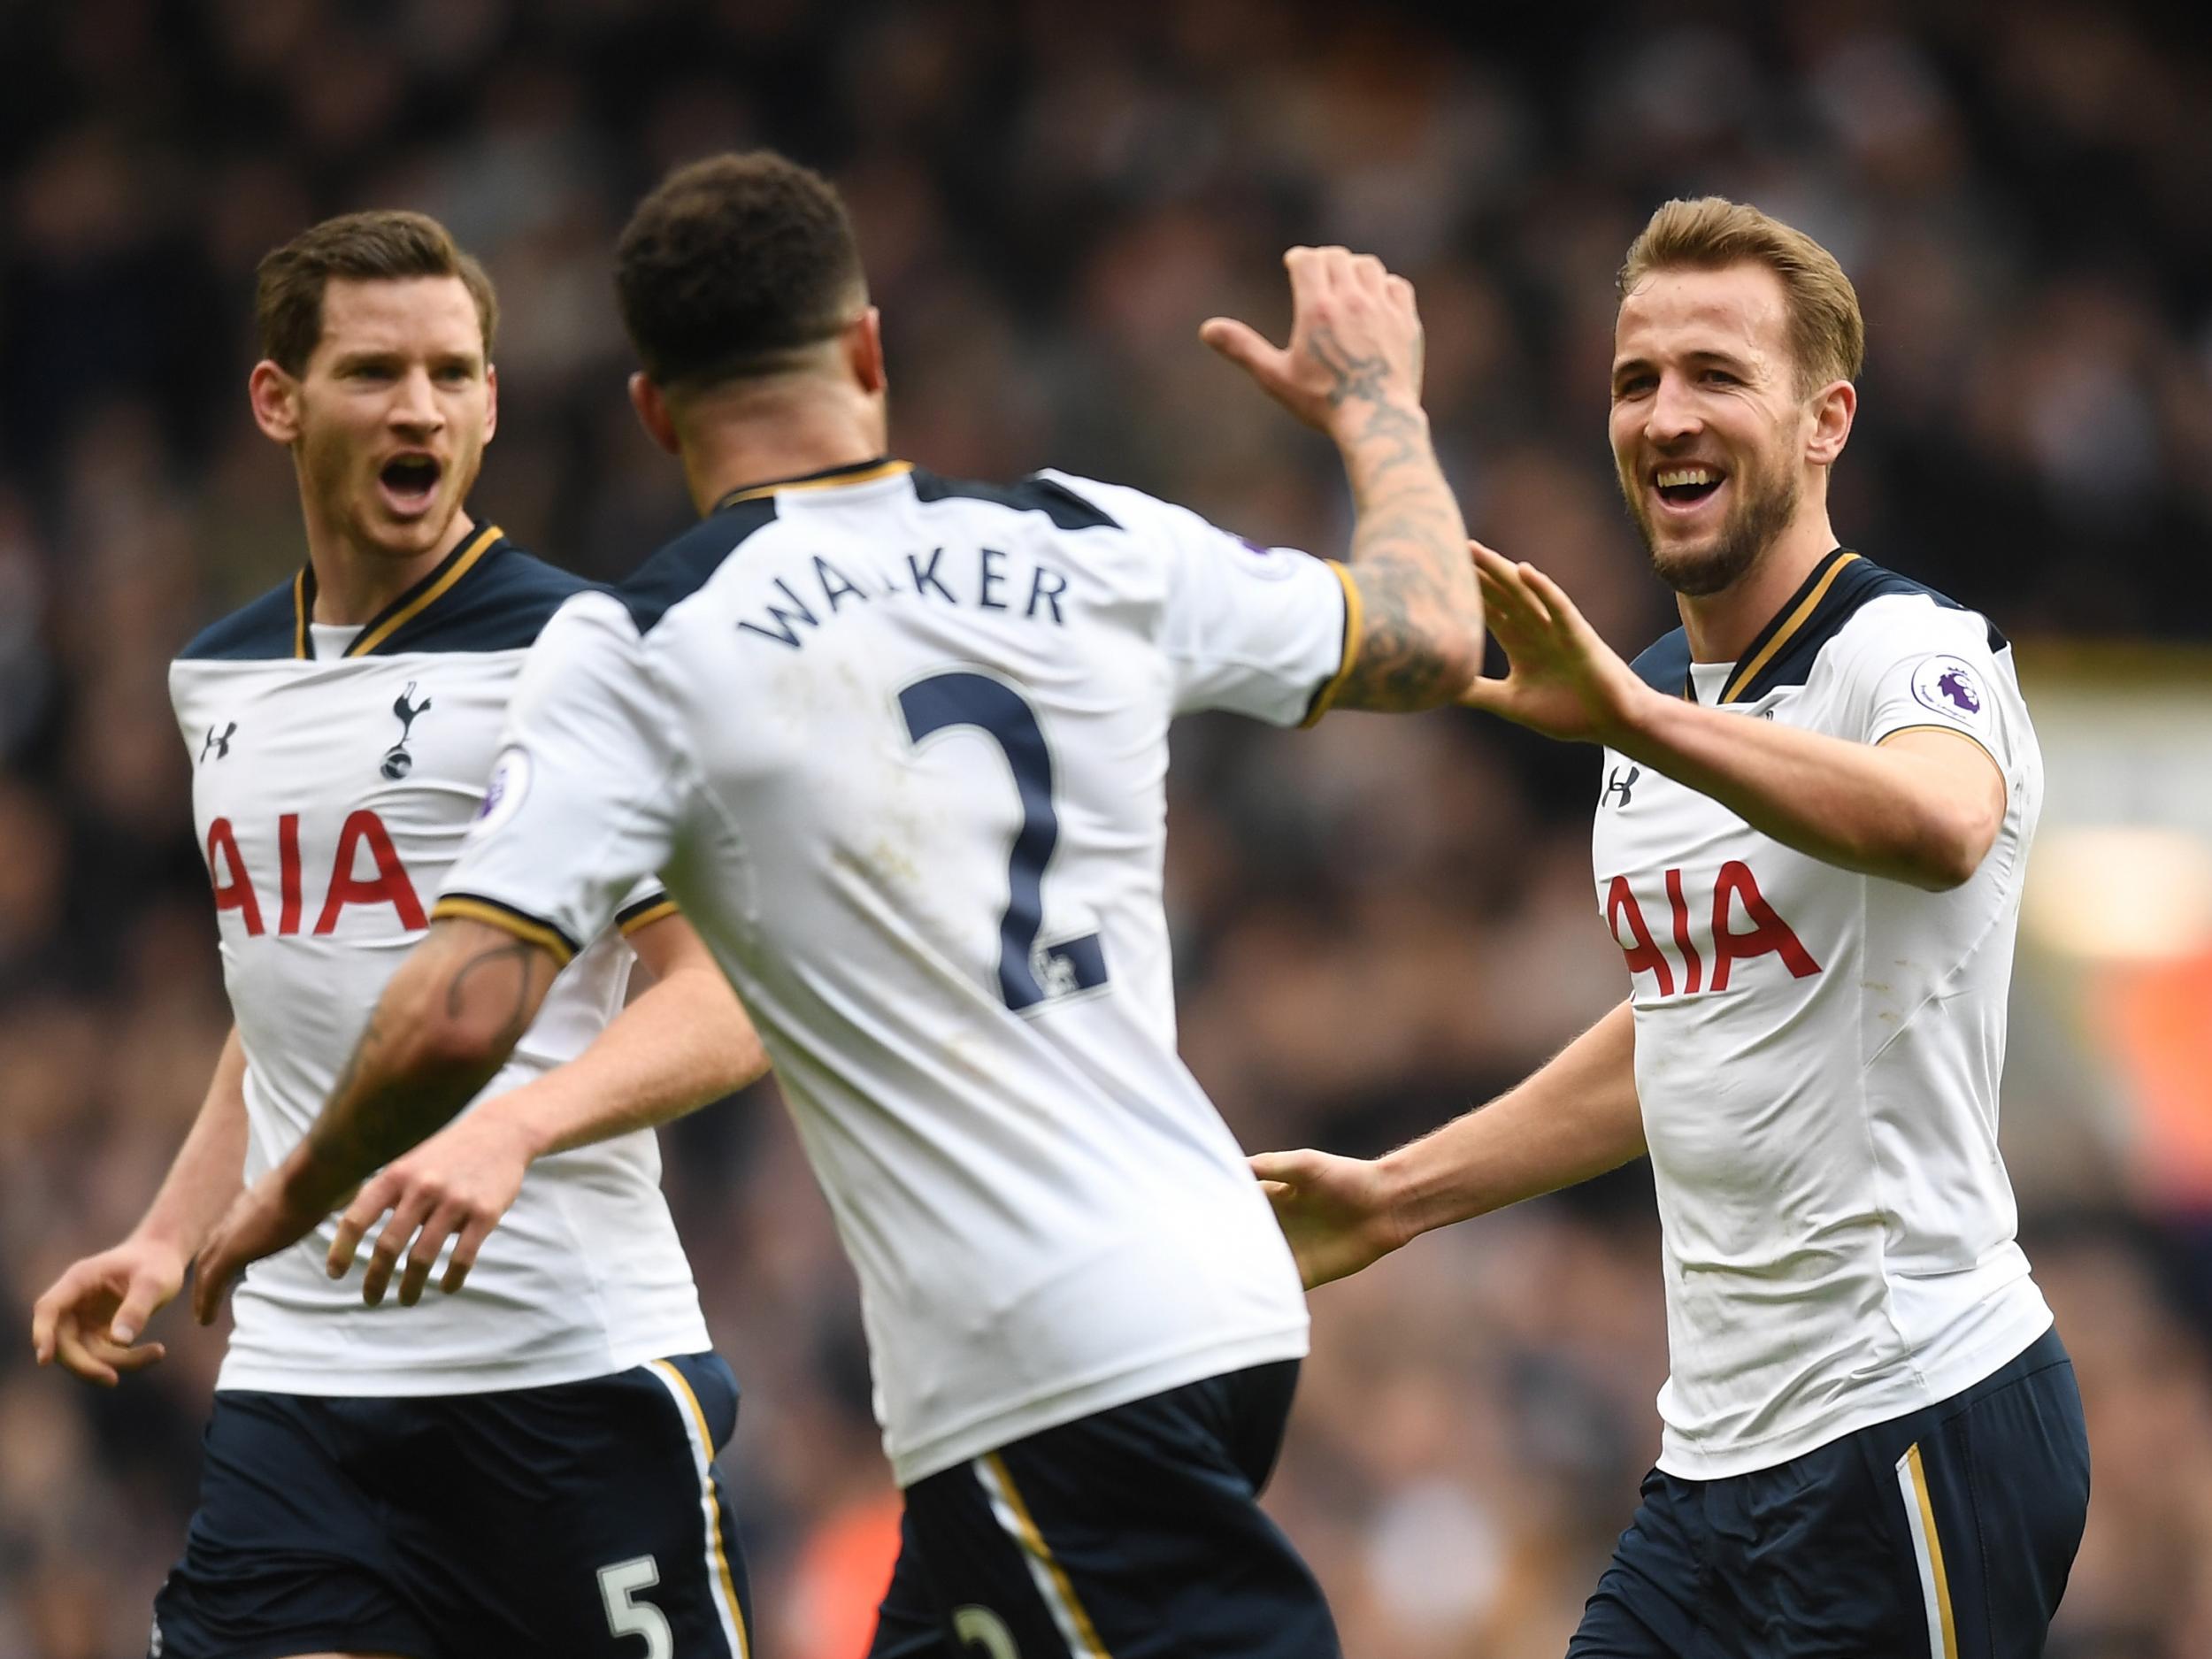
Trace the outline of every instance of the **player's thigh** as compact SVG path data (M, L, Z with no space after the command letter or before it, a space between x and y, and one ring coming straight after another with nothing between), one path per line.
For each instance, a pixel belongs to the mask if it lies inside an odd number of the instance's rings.
M728 1484L713 1460L735 1429L738 1388L726 1364L710 1354L662 1360L588 1382L441 1401L442 1429L427 1449L447 1465L439 1480L410 1483L426 1501L408 1516L403 1548L431 1586L441 1617L484 1650L527 1652L551 1659L748 1659L750 1647L750 1597Z
M2025 1659L2042 1653L2085 1525L2090 1475L2086 1432L2072 1367L2054 1335L2033 1350L2034 1369L1972 1399L1917 1442L1917 1468L1908 1462L1900 1482L1900 1503L1914 1532L1932 1652L1971 1659Z
M156 1596L147 1651L161 1659L289 1659L293 1655L331 1652L441 1659L449 1652L423 1608L411 1598L377 1501L354 1476L358 1432L349 1402L246 1391L219 1392L206 1433L199 1505L190 1521L182 1555Z
M920 1481L908 1490L909 1545L918 1548L929 1593L953 1653L1001 1659L1337 1659L1341 1650L1318 1583L1256 1499L1287 1413L1295 1365L1281 1364L1214 1378L1030 1436Z
M1700 1526L1695 1486L1654 1469L1641 1485L1639 1506L1589 1601L1568 1649L1568 1659L1696 1659L1700 1596L1697 1535Z

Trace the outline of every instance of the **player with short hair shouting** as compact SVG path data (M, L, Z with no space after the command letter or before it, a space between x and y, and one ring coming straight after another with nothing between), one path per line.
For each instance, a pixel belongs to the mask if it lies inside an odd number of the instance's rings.
M626 889L541 1002L507 1006L503 1065L478 1076L466 1116L365 1185L336 1228L259 1265L242 1285L206 1441L203 1493L182 1558L157 1597L151 1652L164 1659L274 1659L334 1652L441 1659L522 1653L606 1659L746 1654L744 1571L712 1452L734 1426L736 1383L710 1345L689 1270L664 1200L653 1125L756 1079L766 1059L725 979L656 881ZM141 1334L242 1185L289 1156L343 1069L361 1022L406 954L480 805L510 694L532 640L582 581L526 554L466 507L495 422L495 295L481 268L427 217L376 211L319 223L262 262L257 304L264 355L250 380L255 419L296 462L309 557L292 581L202 633L172 667L172 697L195 764L194 811L211 871L226 981L236 1021L195 1125L145 1219L124 1244L72 1266L35 1307L37 1355L103 1384L162 1356ZM385 1212L361 1291L340 1283L363 1235ZM624 1008L634 951L654 981ZM449 1244L440 1297L414 1307Z
M2016 1206L1996 1143L2006 1005L2024 865L2043 794L2039 755L2005 641L1984 618L1835 543L1825 491L1852 426L1863 335L1856 297L1835 259L1805 235L1750 208L1712 198L1663 206L1632 248L1621 277L1609 430L1623 491L1685 625L1626 665L1540 571L1476 549L1488 611L1511 669L1466 700L1551 735L1606 746L1594 844L1598 904L1631 970L1632 996L1517 1089L1373 1164L1303 1150L1255 1158L1310 1286L1355 1271L1423 1232L1594 1176L1649 1152L1662 1222L1671 1360L1661 1458L1569 1651L1575 1659L2039 1655L2085 1521L2089 1454L2073 1371L2016 1239Z
M660 869L757 1018L859 1279L886 1446L906 1497L906 1537L872 1652L892 1655L1335 1655L1339 1644L1318 1585L1255 1501L1279 1448L1308 1325L1295 1266L1231 1135L1176 1055L1162 873L1168 724L1180 711L1225 708L1288 726L1340 706L1403 710L1451 702L1479 672L1479 597L1418 399L1420 333L1410 286L1345 249L1294 249L1286 257L1295 316L1286 349L1223 319L1202 334L1340 448L1358 511L1348 564L1252 546L1140 491L1047 472L1008 486L966 483L889 458L881 335L842 206L826 181L776 155L715 157L676 173L642 203L619 242L617 286L643 366L631 390L646 428L680 459L703 519L613 595L576 599L548 627L526 669L491 805L440 900L431 939L393 981L354 1070L302 1148L256 1188L202 1258L204 1310L235 1267L311 1225L355 1178L433 1128L505 1054L504 1027L641 873Z

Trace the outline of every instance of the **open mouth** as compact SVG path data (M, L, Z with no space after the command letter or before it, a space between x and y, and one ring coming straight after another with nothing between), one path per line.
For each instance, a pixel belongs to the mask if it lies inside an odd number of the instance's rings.
M442 467L435 457L426 455L410 455L393 457L380 469L379 479L393 505L404 511L419 511L429 505L442 474Z
M1663 503L1679 511L1696 507L1712 496L1724 481L1725 474L1719 469L1701 463L1658 467L1653 476L1654 486Z

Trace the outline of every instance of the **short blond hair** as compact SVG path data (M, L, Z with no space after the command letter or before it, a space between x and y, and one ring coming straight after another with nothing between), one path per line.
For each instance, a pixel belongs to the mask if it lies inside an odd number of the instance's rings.
M1623 299L1647 276L1660 270L1716 270L1746 263L1763 265L1776 274L1785 291L1788 334L1801 392L1807 395L1834 380L1856 380L1864 363L1864 323L1855 289L1834 257L1810 236L1755 208L1717 196L1668 201L1657 210L1628 250L1617 282Z

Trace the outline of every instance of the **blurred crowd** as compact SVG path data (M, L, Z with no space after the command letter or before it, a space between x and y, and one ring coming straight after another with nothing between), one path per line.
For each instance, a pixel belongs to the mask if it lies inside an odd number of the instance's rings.
M227 1020L165 665L199 626L288 577L303 557L290 467L247 417L253 265L314 218L369 204L428 210L486 260L503 295L501 426L474 505L535 550L596 576L621 575L685 517L678 476L634 427L607 266L626 206L669 165L712 150L768 142L828 169L848 192L887 326L896 452L949 474L1000 478L1050 464L1181 499L1252 539L1340 551L1347 506L1332 455L1195 344L1198 321L1225 311L1280 334L1285 244L1336 240L1376 251L1417 282L1438 441L1477 534L1547 567L1629 651L1671 624L1616 498L1602 433L1615 267L1657 201L1710 190L1755 201L1824 240L1859 284L1870 357L1834 511L1847 541L1988 611L2016 637L2212 635L2212 41L2201 19L2088 5L1840 3L1421 9L1314 4L732 0L0 0L0 1659L105 1659L142 1651L150 1596L180 1542L220 1337L165 1315L166 1363L107 1394L28 1365L27 1305L55 1271L133 1225L195 1111ZM1624 990L1592 898L1586 835L1595 759L1465 718L1338 716L1302 736L1200 719L1178 732L1169 867L1186 1056L1246 1143L1377 1151L1512 1082ZM1316 1346L1271 1506L1322 1574L1356 1656L1557 1655L1654 1455L1664 1340L1649 1182L1638 1171L1434 1239L1315 1300ZM673 1128L668 1183L717 1337L748 1390L733 1450L768 1659L856 1659L887 1563L894 1501L874 1438L849 1276L769 1085ZM2062 1659L2177 1659L2212 1653L2212 1379L2205 1283L2170 1242L2188 1220L2130 1207L2062 1135L2014 1148L2031 1252L2078 1363L2097 1460L2091 1531L2052 1652Z

